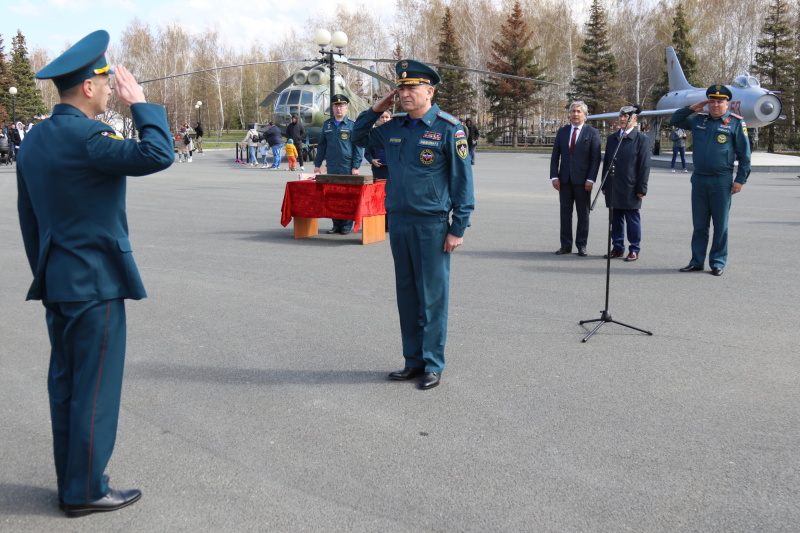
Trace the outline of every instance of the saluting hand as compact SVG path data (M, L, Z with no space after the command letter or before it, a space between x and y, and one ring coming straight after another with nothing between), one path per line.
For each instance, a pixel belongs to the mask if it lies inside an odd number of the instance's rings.
M373 105L372 110L377 113L382 113L385 111L390 109L395 96L399 93L396 89L391 91L385 95L377 102Z
M133 104L138 103L146 103L146 99L142 88L137 82L132 74L122 65L118 65L115 69L115 89L118 99L125 105L129 107Z
M696 113L702 111L705 106L711 101L707 99L693 105L689 107L692 111Z

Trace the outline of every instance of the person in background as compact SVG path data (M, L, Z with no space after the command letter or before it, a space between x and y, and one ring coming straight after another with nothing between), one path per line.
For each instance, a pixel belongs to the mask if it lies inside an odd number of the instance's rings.
M198 153L203 153L202 143L204 134L204 130L201 124L201 122L197 122L194 129L196 136L195 143Z
M243 140L241 142L243 149L246 145L248 152L248 160L247 164L254 166L257 166L256 150L260 142L260 135L254 124L251 123L247 125L248 129Z
M281 131L271 120L268 124L269 126L264 135L273 157L273 162L270 168L273 170L278 170L280 166L283 143Z
M287 139L292 139L295 146L298 152L298 161L300 165L300 170L304 170L304 160L303 149L306 139L306 135L305 128L296 115L292 115L291 122L287 127L286 134Z
M480 135L478 128L473 123L471 118L467 118L465 122L465 128L467 131L471 165L475 165L475 157L476 149Z
M675 165L677 156L680 155L681 162L684 174L688 172L685 161L686 141L687 136L685 131L673 125L670 135L670 139L673 144L673 153L671 163L671 172L675 174Z
M298 150L294 143L294 140L290 138L285 146L288 164L288 171L296 171L297 169Z

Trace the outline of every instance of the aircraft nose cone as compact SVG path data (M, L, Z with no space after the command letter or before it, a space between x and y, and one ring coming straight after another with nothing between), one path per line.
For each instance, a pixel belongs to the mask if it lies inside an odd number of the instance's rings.
M774 110L774 106L772 102L763 102L761 106L761 112L765 115L770 115Z

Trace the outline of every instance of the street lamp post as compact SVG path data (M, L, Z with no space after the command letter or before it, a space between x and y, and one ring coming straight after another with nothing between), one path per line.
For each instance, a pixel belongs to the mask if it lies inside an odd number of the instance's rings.
M200 110L202 105L202 101L197 101L195 108L197 111L197 123L199 124L201 120Z
M348 42L348 37L343 31L337 31L332 34L327 30L323 29L319 29L315 31L314 39L315 43L320 46L320 52L328 63L330 80L329 105L331 119L334 115L332 102L335 91L335 62L334 55L343 56L342 49ZM329 44L333 46L329 49L325 49ZM334 51L334 47L338 48L338 52Z
M18 91L16 87L10 87L9 90L10 95L11 93L12 99L12 123L16 123L15 108L15 101L16 95Z

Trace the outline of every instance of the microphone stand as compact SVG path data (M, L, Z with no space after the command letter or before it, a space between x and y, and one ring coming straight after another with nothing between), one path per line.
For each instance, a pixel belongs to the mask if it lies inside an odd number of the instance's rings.
M613 323L651 335L654 333L612 319L609 308L610 268L611 262L612 240L613 207L609 207L609 212L608 231L606 276L605 295L605 308L601 312L600 318L580 321L580 325L596 322L599 322L582 340L584 343L606 323ZM618 152L627 133L625 133L618 143L609 167L602 179L595 198L590 207L591 212L594 208L596 203L602 191L607 179L611 176L609 184L609 204L613 205L613 182L614 168Z

